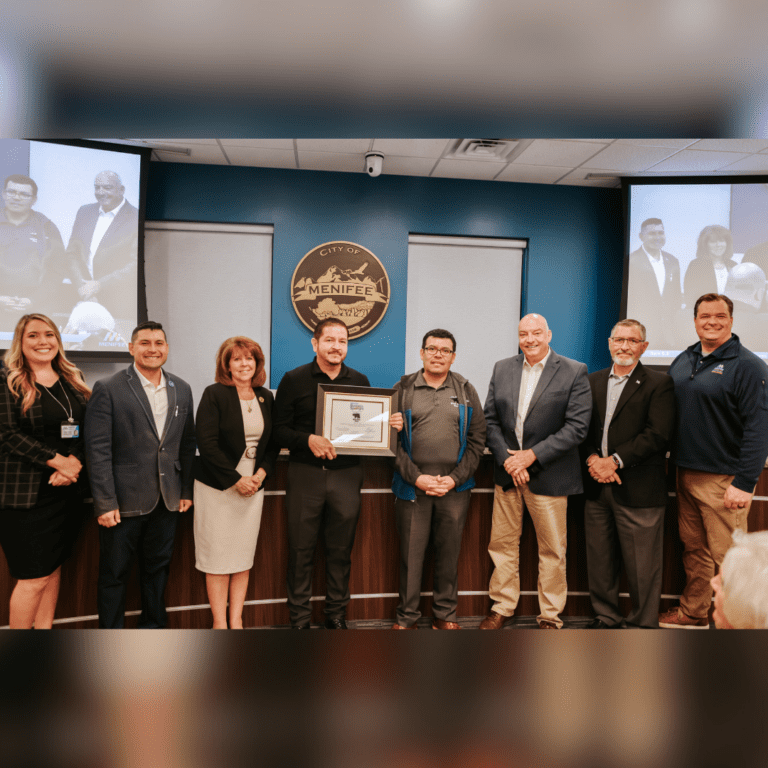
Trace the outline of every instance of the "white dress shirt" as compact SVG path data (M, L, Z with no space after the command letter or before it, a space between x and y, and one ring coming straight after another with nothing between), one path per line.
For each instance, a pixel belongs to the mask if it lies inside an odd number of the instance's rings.
M654 257L648 252L643 244L643 249L648 257L657 279L660 295L663 295L665 279L665 272L663 256L660 249L658 258Z
M160 385L157 387L140 373L135 364L133 366L138 376L144 390L148 398L153 414L158 435L162 437L167 417L168 409L168 400L166 379L161 369L161 376Z
M544 358L532 366L524 359L519 393L518 408L515 431L521 451L523 448L523 427L529 405L547 361L551 353L551 348L549 348Z
M88 268L92 279L93 277L93 263L95 254L107 230L114 220L117 214L125 204L125 197L120 204L110 211L105 211L100 206L99 214L92 237L89 255Z

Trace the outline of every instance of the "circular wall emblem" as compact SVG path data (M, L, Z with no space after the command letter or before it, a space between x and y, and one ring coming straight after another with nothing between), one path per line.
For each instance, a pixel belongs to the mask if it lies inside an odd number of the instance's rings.
M293 306L300 319L312 332L321 321L331 317L339 319L347 326L350 339L359 338L372 330L382 319L388 307L390 296L390 283L387 273L379 259L369 250L358 244L346 241L332 241L316 247L306 254L296 267L291 282L291 295Z

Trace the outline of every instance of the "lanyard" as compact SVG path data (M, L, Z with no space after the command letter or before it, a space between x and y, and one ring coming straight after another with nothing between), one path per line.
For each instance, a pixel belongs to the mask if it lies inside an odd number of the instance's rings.
M69 406L69 413L59 399L51 392L49 388L42 385L44 389L62 408L67 416L67 420L70 424L74 423L73 414L73 410L72 406L65 389L61 384L59 379L59 383Z

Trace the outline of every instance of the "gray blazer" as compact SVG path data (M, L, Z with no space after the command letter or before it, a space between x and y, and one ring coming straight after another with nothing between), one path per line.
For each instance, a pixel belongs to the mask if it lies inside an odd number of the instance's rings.
M151 407L134 367L130 366L109 378L96 382L86 410L86 456L96 516L118 508L122 516L137 516L151 512L162 497L167 508L174 511L179 509L179 499L193 499L193 465L196 449L191 388L186 382L164 371L167 382L168 414L163 433L158 435Z
M559 355L552 350L531 400L523 427L523 446L519 446L515 431L519 394L524 358L523 353L497 362L494 368L484 409L487 426L487 443L494 457L494 482L506 489L514 485L512 479L503 467L503 463L509 455L508 450L532 449L538 458L528 470L530 477L529 488L535 495L560 496L581 493L583 489L578 446L586 437L591 417L592 397L585 364Z

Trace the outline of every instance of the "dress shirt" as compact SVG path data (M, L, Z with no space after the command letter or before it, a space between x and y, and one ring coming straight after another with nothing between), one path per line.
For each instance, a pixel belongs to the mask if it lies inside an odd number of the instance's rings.
M133 367L139 377L140 381L149 401L150 406L152 410L158 436L162 437L167 417L168 407L168 401L166 379L161 369L161 381L157 387L140 373L134 363Z
M643 249L648 257L657 279L660 295L663 295L665 279L665 273L663 256L660 249L658 258L652 256L643 244Z
M544 358L532 366L524 358L523 368L521 379L518 406L518 410L515 431L520 449L523 450L523 427L528 408L533 395L547 361L551 353L551 348L549 348Z
M608 457L608 436L609 426L612 419L618 402L626 384L636 367L636 364L630 372L622 376L615 374L615 365L613 365L608 380L607 390L606 413L601 448L603 458ZM619 454L614 454L619 462L619 467L623 469L623 463Z
M90 249L88 263L88 268L91 276L93 279L93 263L95 254L106 232L118 213L125 204L125 197L120 204L110 211L104 211L101 206L99 210L99 216L95 226L90 245Z
M715 276L716 276L717 290L718 294L722 294L724 293L728 275L728 267L724 265L714 268Z

